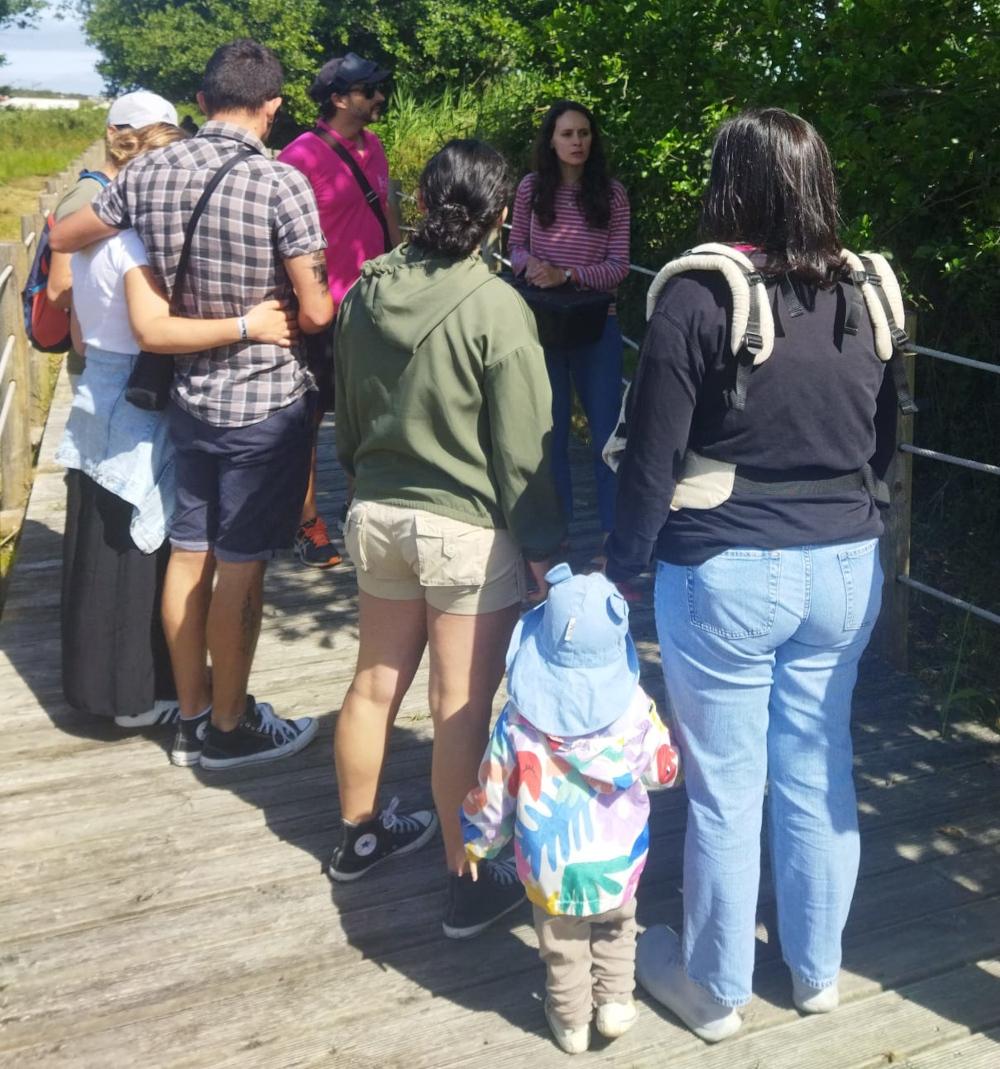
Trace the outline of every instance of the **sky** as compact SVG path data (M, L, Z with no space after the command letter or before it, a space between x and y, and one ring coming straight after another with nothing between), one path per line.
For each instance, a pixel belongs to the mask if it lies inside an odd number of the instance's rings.
M97 51L86 44L82 29L74 16L61 21L48 12L43 14L34 30L7 26L0 35L0 52L6 56L8 63L0 68L0 84L7 84L19 90L44 89L60 92L99 95L104 84L93 67L100 57Z

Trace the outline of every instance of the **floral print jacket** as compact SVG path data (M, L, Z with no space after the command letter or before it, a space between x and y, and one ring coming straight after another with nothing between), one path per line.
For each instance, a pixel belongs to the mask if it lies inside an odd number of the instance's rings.
M480 783L467 797L460 813L467 857L472 860L494 857L513 836L517 869L530 900L551 914L591 916L619 907L633 898L647 857L649 802L646 788L670 787L679 783L679 756L653 702L638 686L629 708L616 722L592 735L563 739L545 735L526 720L509 701L498 720L480 770Z

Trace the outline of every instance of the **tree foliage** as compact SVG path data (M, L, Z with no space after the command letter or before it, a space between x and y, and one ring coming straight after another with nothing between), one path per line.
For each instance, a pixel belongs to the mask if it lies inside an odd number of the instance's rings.
M252 37L274 50L282 61L287 77L286 97L290 113L303 115L313 107L304 93L323 56L313 32L324 10L321 0L187 0L80 0L74 4L82 15L87 36L99 49L103 57L97 68L112 93L139 87L150 89L176 101L195 99L207 60L219 45L239 37Z
M0 29L10 25L21 27L30 26L35 20L39 12L47 5L45 0L0 0ZM6 57L0 53L0 67L6 63Z
M274 48L288 72L287 113L300 124L311 121L315 111L304 92L321 61L350 47L391 67L418 101L448 85L474 90L488 113L478 128L500 141L523 164L538 109L556 95L577 95L594 107L607 133L615 168L629 190L635 213L636 256L655 264L694 236L712 131L721 119L748 104L785 106L812 120L831 146L841 177L846 242L892 250L908 272L911 295L940 303L959 298L984 314L996 339L996 293L980 302L981 287L968 279L999 267L1000 167L1000 0L736 0L450 0L170 0L69 0L83 11L88 35L105 57L99 68L113 90L142 85L176 99L192 99L207 58L219 43L246 34Z

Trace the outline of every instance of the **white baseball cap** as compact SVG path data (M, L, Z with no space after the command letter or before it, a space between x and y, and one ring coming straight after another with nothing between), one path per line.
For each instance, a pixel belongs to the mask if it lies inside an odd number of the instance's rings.
M134 128L140 128L161 122L177 126L178 120L176 109L171 103L155 93L143 90L139 90L122 95L111 104L107 119L107 126L128 126Z

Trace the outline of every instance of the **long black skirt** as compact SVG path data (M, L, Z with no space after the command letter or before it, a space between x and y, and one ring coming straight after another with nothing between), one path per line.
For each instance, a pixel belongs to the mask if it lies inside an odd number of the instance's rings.
M72 469L67 472L67 512L63 551L61 619L63 692L69 704L77 711L97 716L135 715L152 708L155 700L177 697L160 615L163 580L169 556L168 542L153 554L143 554L132 542L129 530L133 506L98 485L84 473Z

